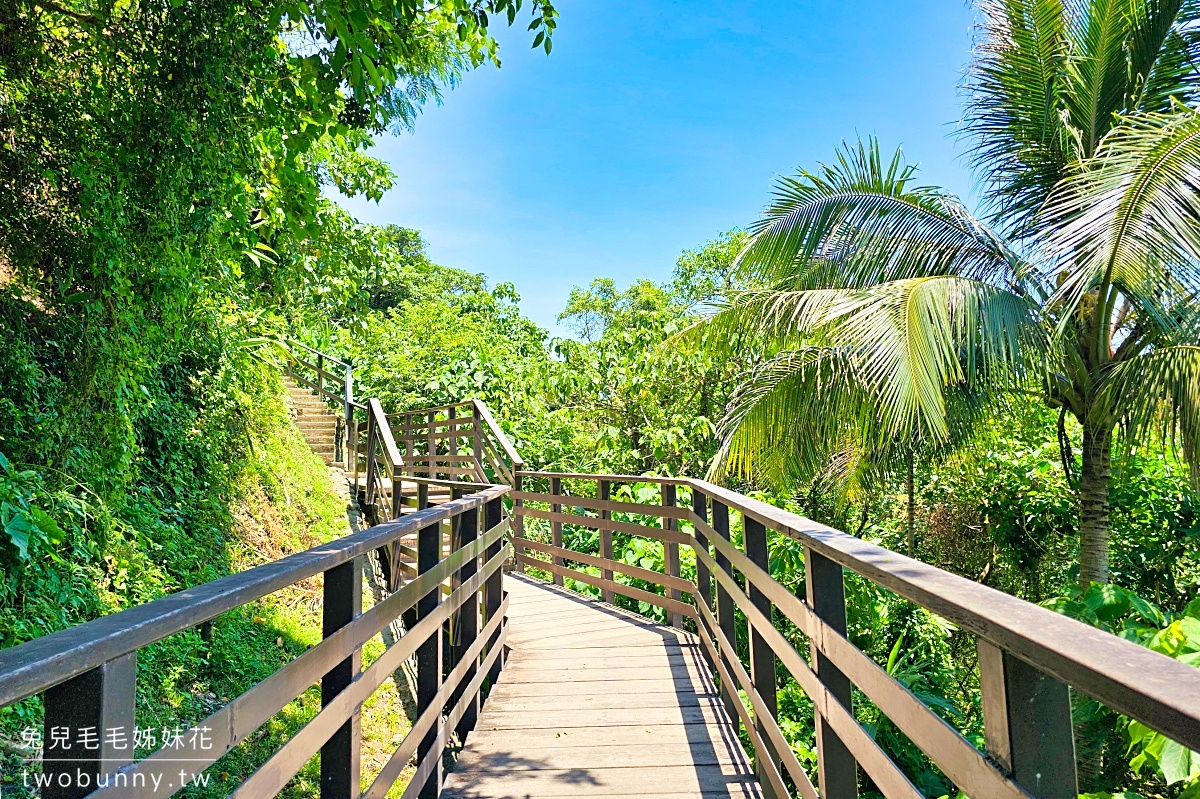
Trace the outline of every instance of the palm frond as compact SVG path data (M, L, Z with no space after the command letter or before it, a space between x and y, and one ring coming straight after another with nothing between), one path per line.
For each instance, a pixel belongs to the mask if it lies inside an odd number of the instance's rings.
M974 386L1022 372L1026 355L1042 348L1041 329L1034 306L1022 297L984 283L953 276L940 276L897 281L872 287L839 302L829 310L830 321L822 332L823 342L857 353L859 378L876 403L882 435L943 442L948 436L945 390L953 386Z
M1031 221L1055 185L1062 179L1072 142L1059 112L1068 52L1067 23L1063 0L980 0L981 23L977 26L974 57L966 82L967 101L962 130L975 141L970 158L986 189L984 200L996 219L1006 219L1006 228L1019 238L1029 233Z
M1170 326L1170 319L1161 312L1176 300L1194 294L1200 287L1200 136L1200 113L1190 111L1169 115L1143 115L1129 119L1105 138L1096 156L1065 181L1047 205L1045 216L1050 232L1046 248L1052 261L1063 265L1065 278L1050 302L1062 305L1061 324L1066 325L1075 309L1092 289L1113 285L1138 306L1142 314L1155 315L1159 323Z
M821 472L835 453L846 449L846 438L855 439L855 430L864 423L864 413L868 405L855 374L855 364L851 354L828 347L806 346L780 353L759 365L731 397L729 408L717 431L722 443L709 472L710 479L719 479L730 472L756 483L788 488Z
M1150 435L1177 447L1189 465L1193 485L1200 488L1200 336L1191 342L1159 347L1116 365L1108 372L1101 387L1102 396L1128 420L1131 428L1138 434L1134 440Z
M1142 112L1165 113L1178 103L1188 103L1197 98L1200 74L1196 67L1200 50L1200 2L1192 0L983 0L974 59L967 82L968 103L963 129L977 141L970 158L988 188L984 201L1015 237L1022 240L1037 233L1040 209L1077 162L1092 157L1123 115Z
M847 289L818 289L793 291L757 289L736 293L725 302L716 306L711 314L698 321L667 341L669 345L702 346L712 352L727 356L749 345L770 352L791 348L811 340L814 331L819 330L828 321L830 309L855 292Z
M728 469L752 480L762 480L778 485L812 477L837 452L845 450L848 429L866 451L880 453L899 445L910 446L919 441L936 447L950 439L953 427L947 396L953 395L962 409L977 407L978 396L996 385L1020 378L1026 356L1041 347L1039 322L1029 301L987 284L951 275L894 281L857 291L828 292L811 326L789 327L790 310L814 292L798 292L781 300L777 323L798 343L762 364L735 394L719 431L723 443L714 466L714 476Z
M1116 115L1126 110L1130 76L1127 67L1127 48L1136 16L1128 13L1131 7L1141 5L1124 0L1085 0L1066 17L1066 29L1069 57L1064 64L1063 103L1071 126L1076 133L1079 149L1078 156L1087 157L1094 153L1100 141L1111 129ZM1153 41L1146 41L1149 50L1153 45ZM1157 22L1160 15L1155 14L1153 18ZM1153 52L1146 54L1152 61ZM1144 35L1143 40L1152 38Z
M933 275L958 275L1016 286L1023 262L991 229L971 215L956 198L932 188L911 185L914 168L905 164L899 149L886 162L880 155L878 143L872 139L841 148L834 163L779 180L763 217L750 227L752 238L737 262L743 274L772 287L794 289L861 288L881 282Z
M1131 100L1127 107L1149 113L1167 113L1179 104L1193 104L1200 90L1200 30L1196 27L1200 18L1200 3L1195 0L1144 0L1130 5L1130 12L1133 17L1133 31L1129 45L1130 59Z

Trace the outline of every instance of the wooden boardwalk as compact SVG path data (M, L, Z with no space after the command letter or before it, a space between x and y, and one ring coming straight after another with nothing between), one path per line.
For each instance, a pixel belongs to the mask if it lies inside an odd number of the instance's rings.
M506 575L505 586L511 597L508 640L512 653L440 795L449 799L483 799L602 796L609 799L651 796L661 799L692 797L761 797L761 793L750 766L716 692L696 637L520 575Z

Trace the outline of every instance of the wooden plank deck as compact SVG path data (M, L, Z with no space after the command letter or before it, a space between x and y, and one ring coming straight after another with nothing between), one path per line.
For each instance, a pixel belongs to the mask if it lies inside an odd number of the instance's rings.
M762 796L746 756L719 699L696 637L520 575L505 575L505 586L510 594L509 633L510 657L440 795L452 799L487 799L602 796L611 799L652 796L658 799Z

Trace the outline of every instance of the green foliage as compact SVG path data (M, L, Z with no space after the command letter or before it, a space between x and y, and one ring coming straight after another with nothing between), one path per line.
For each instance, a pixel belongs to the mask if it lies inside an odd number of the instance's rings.
M67 481L74 489L51 490L45 481L13 470L30 509L46 513L62 532L61 539L31 537L28 558L20 559L15 547L3 547L4 570L0 579L0 646L9 646L341 536L346 528L344 503L335 494L327 469L289 420L277 370L239 351L231 364L200 381L194 374L183 384L198 396L156 393L151 427L157 440L143 452L139 479L124 504L105 504L80 484ZM139 654L138 724L156 728L199 721L224 697L238 695L314 643L321 627L304 589L292 589L216 619L211 642L192 631L171 637ZM319 708L319 697L307 695L269 723L263 736L237 748L214 767L213 775L246 776L273 749L280 735L290 734ZM21 728L40 725L40 702L35 698L0 711L0 734L18 741ZM18 760L4 764L3 790L20 795ZM214 776L212 795L224 795L223 781ZM12 491L12 480L0 484Z
M1200 498L1191 486L1187 470L1168 453L1146 447L1119 463L1111 494L1114 533L1113 572L1117 583L1153 600L1156 604L1172 612L1179 612L1200 589Z
M1087 498L1078 522L1080 582L1108 581L1111 522L1103 499L1109 490L1113 432L1118 424L1175 444L1200 481L1200 326L1194 300L1200 283L1195 183L1200 171L1200 119L1195 110L1198 7L1185 3L1037 0L981 1L976 52L968 77L966 127L996 228L972 215L960 201L935 187L917 185L899 150L886 159L874 140L841 147L834 162L781 179L739 262L743 274L761 286L738 294L692 335L718 354L765 350L768 367L746 377L722 428L725 458L740 477L791 486L820 470L819 461L845 457L847 441L868 452L884 443L944 445L952 440L954 396L973 402L1008 391L1033 391L1084 427L1079 492Z
M375 295L378 308L358 315L355 326L336 332L337 347L353 361L360 394L377 396L388 408L417 408L452 403L468 397L483 399L505 418L520 419L539 374L547 366L543 341L546 334L519 313L517 296L509 283L490 289L481 276L430 264L420 255L416 264L392 273L385 288Z
M304 0L102 3L91 0L0 0L0 318L0 646L8 646L202 582L343 532L343 509L331 492L326 469L288 425L277 373L257 350L291 325L316 327L316 319L348 324L361 309L387 304L396 274L425 265L415 231L361 226L324 195L330 189L377 200L395 179L388 167L366 153L376 133L411 128L421 107L475 66L499 60L489 25L516 23L518 2ZM142 652L139 713L160 721L201 719L220 696L238 693L311 644L315 622L290 606L261 607L218 619L212 643L183 633ZM548 0L532 0L530 36L549 52L557 14ZM267 743L249 742L217 766L237 776L256 766ZM309 694L269 725L272 732L290 732L319 702ZM6 735L40 713L36 700L6 710L0 722ZM11 790L7 760L0 769L6 795ZM311 773L297 794L317 789Z
M1038 601L1192 665L1200 654L1200 523L1184 460L1195 455L1195 319L1186 302L1195 287L1195 117L1170 103L1194 98L1195 8L1147 3L1066 5L1052 0L986 4L968 116L981 162L995 165L988 197L1006 239L872 142L842 149L834 163L783 180L763 222L680 255L671 282L619 286L603 277L573 291L559 320L576 335L554 340L522 315L514 287L430 262L418 231L358 223L325 193L381 198L397 177L368 151L377 132L410 128L423 104L498 53L488 26L518 19L516 1L284 0L251 6L226 0L116 4L0 0L0 365L0 646L9 646L334 537L345 524L326 471L287 422L276 374L258 345L290 331L353 360L360 392L398 410L479 397L490 404L532 467L620 473L702 474L722 452L715 428L744 437L744 491L896 549L904 542L903 510L916 520L918 555L960 574ZM308 585L217 618L211 640L189 630L142 653L138 719L195 721L310 646L318 629ZM976 744L982 727L972 637L864 579L847 580L851 641ZM1200 758L1085 698L1075 698L1082 789L1099 796L1195 797ZM1115 584L1076 589L1080 428L1114 430L1129 456L1114 463L1111 494ZM949 795L954 787L877 707L857 696L857 718L925 795ZM318 710L319 696L309 690L212 770L235 781ZM816 769L812 704L792 681L780 682L780 723L803 765ZM771 573L803 595L804 548L786 537L771 538ZM614 555L626 564L661 570L663 545L617 532ZM529 4L531 44L550 53L557 12L549 1ZM35 699L0 714L5 737L41 717ZM913 503L894 474L897 456L917 452ZM598 553L597 531L566 527L570 548ZM614 498L658 504L657 486L633 483ZM1039 392L1053 408L1017 396L991 407L997 388ZM311 763L289 789L299 797L318 790ZM696 353L677 344L703 334L712 347ZM651 604L619 599L623 607L661 619ZM549 527L528 519L527 534L548 541ZM660 519L616 513L615 520L657 525ZM798 652L809 642L777 619ZM1089 372L1109 352L1117 366ZM683 333L715 307L713 322ZM684 547L683 576L696 574Z
M585 466L618 473L640 473L655 469L675 472L703 470L712 454L712 417L721 407L723 374L706 359L694 357L662 345L668 336L687 322L692 299L674 285L661 286L642 280L619 292L611 280L597 278L587 290L575 288L560 319L579 334L581 340L559 339L552 346L563 366L551 375L549 400L554 406L572 409L572 415L594 446L594 460Z
M1161 779L1166 786L1174 786L1181 798L1200 794L1200 753L1193 752L1136 721L1123 718L1087 698L1076 696L1074 700L1077 731L1077 745L1092 763L1083 769L1083 776L1096 781L1099 770L1111 785L1115 777L1126 784L1133 780L1146 793L1157 793L1156 783ZM1081 595L1078 589L1044 603L1047 607L1193 666L1200 666L1200 597L1193 598L1180 613L1169 613L1131 591L1112 585L1094 585Z
M579 338L552 340L520 313L514 287L505 283L490 289L483 277L429 263L418 237L367 228L357 240L370 240L371 258L357 258L360 272L374 271L378 282L352 277L368 302L342 318L321 301L304 311L342 325L313 335L313 344L327 344L354 362L360 393L379 396L387 407L411 408L443 404L473 397L487 401L531 466L585 471L703 473L715 450L712 418L723 410L734 367L680 351L664 342L693 319L698 308L732 285L731 263L745 236L738 232L724 234L701 249L682 254L672 282L660 286L643 279L622 290L606 278L573 291L560 318Z
M36 550L44 547L49 553L53 553L53 546L62 543L64 536L62 529L47 512L35 504L35 498L41 489L37 472L31 470L15 471L7 459L0 452L0 522L8 539L9 545L16 550L17 557L22 560L28 560L31 543Z

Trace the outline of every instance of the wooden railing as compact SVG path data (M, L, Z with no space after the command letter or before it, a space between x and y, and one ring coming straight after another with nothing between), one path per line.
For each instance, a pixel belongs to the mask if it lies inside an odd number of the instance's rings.
M366 439L362 449L365 456L365 490L362 502L368 513L371 522L376 523L400 517L403 502L402 477L405 466L386 416L378 399L371 398L367 405ZM356 454L354 475L355 485L358 485L357 454L360 448L356 445L351 448Z
M605 601L619 595L660 608L669 622L694 626L717 673L729 716L739 721L753 747L759 780L772 795L849 799L857 794L859 767L886 798L919 799L922 794L857 721L853 711L852 689L874 704L966 795L974 797L1077 799L1070 687L1190 748L1200 750L1200 670L1064 616L715 485L691 479L517 471L514 498L514 556L520 567L599 589ZM976 637L986 750L982 752L848 639L843 571L848 570L944 618ZM777 679L781 666L815 704L819 793L777 722ZM770 576L768 536L784 535L803 546L806 595L801 598ZM614 557L614 536L662 544L662 570L629 565ZM564 544L564 527L599 533L595 551L577 552ZM647 488L659 498L656 503L614 498L621 487ZM807 657L779 629L785 620L808 641ZM694 582L681 575L680 545L694 552ZM735 648L739 638L749 641L747 664Z
M523 467L524 463L482 400L469 400L461 403L389 414L388 419L397 442L404 448L404 463L407 472L432 478L474 480L512 485L514 472Z
M318 752L322 799L357 799L360 795L360 707L409 657L416 656L418 718L362 796L383 799L415 754L417 766L403 797L438 795L444 751L454 733L461 740L475 724L483 691L499 677L506 635L502 564L510 557L502 502L507 486L475 486L469 494L291 556L5 650L0 651L0 708L39 694L43 698L45 738L43 797L166 797L180 790L185 774L199 775L316 683L320 684L322 709L229 795L249 798L275 795ZM135 689L138 650L318 574L323 576L323 640L273 674L148 756L133 761ZM363 559L373 551L396 546L409 534L417 537L409 579L381 602L362 613ZM404 614L408 631L364 670L359 667L362 645ZM452 630L448 656L443 656L443 626ZM123 746L104 734L111 729L122 730Z
M395 481L422 477L428 480L513 485L515 472L523 468L524 463L484 402L477 399L454 404L387 414L376 399L375 404L356 401L353 370L349 363L297 342L288 342L288 374L299 384L308 388L338 413L336 458L356 482L363 475L369 505L379 504L379 520L397 517L403 494Z

